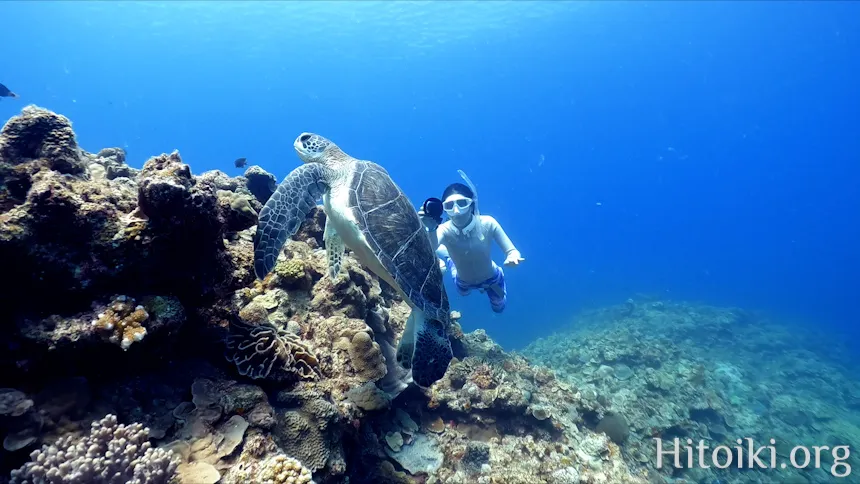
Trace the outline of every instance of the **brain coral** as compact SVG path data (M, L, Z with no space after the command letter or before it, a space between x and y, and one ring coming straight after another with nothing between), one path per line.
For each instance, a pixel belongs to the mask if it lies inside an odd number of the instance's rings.
M68 118L35 106L28 106L23 109L21 114L10 119L0 132L0 158L13 162L24 162L37 159L47 160L50 168L61 173L80 175L86 171L71 123Z

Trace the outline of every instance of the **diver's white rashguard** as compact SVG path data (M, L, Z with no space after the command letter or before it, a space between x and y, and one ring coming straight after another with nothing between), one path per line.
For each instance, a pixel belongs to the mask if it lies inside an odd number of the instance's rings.
M450 258L456 267L458 277L464 284L475 285L487 281L496 275L496 266L492 260L491 251L493 241L498 244L506 256L517 250L498 222L492 216L480 215L480 224L476 224L475 228L465 233L458 228L449 220L439 225L435 232L428 231L432 243L443 260L446 254ZM483 237L479 236L478 230L482 231Z

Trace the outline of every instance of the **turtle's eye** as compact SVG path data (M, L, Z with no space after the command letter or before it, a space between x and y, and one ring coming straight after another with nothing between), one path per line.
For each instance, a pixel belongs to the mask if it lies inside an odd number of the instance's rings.
M300 137L300 141L304 143L310 140L311 136L309 134L305 134Z

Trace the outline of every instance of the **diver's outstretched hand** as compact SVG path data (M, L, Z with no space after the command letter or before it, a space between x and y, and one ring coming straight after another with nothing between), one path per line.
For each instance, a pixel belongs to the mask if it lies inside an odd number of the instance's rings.
M516 266L525 260L518 251L515 250L508 254L504 262L504 266Z

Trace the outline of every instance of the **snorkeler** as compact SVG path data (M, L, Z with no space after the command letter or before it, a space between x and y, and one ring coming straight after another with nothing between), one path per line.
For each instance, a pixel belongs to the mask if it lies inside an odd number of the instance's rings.
M492 216L480 215L476 190L464 172L458 170L467 185L456 183L449 185L444 192L442 199L431 198L424 202L419 214L429 234L431 242L441 260L439 265L450 272L460 295L467 295L474 289L487 293L494 312L501 313L506 307L506 292L504 272L491 258L492 241L495 241L506 254L504 265L515 266L524 260L500 225ZM443 223L441 216L443 211L448 215L449 221Z

